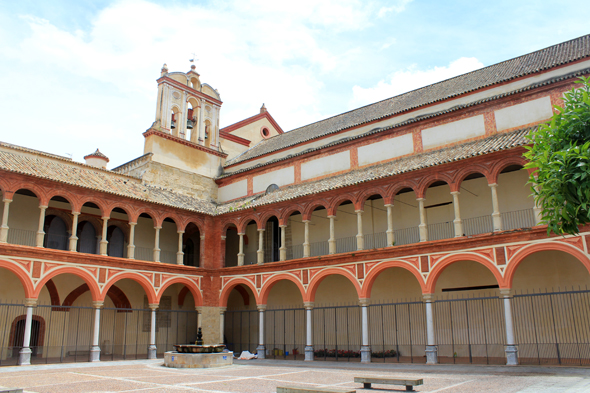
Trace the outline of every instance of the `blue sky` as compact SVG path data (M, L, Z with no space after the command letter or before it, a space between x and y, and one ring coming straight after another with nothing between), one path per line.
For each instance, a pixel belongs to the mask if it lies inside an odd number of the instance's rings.
M36 1L20 0L0 3L0 95L3 123L0 140L62 155L71 155L76 161L98 148L111 158L110 169L143 154L143 133L154 120L157 80L162 63L167 63L171 71L188 71L193 51L198 55L197 69L202 81L220 90L223 103L221 117L222 127L256 114L263 102L285 131L478 68L489 65L589 33L590 8L586 2L498 1L338 1L301 0L296 2L266 1L166 1L128 0L114 1L66 0Z

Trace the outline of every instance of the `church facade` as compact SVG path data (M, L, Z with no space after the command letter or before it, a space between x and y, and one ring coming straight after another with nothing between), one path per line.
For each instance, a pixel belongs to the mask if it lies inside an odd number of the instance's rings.
M527 134L551 117L564 92L573 88L578 77L590 75L590 36L584 36L285 132L263 105L258 114L222 129L219 125L222 102L218 91L201 80L193 65L188 73L169 71L165 64L159 77L155 121L144 133L144 155L109 171L107 157L97 149L80 164L68 158L0 142L0 189L2 193L0 240L0 365L160 357L174 345L195 341L197 328L202 327L205 343L226 343L231 350L257 352L259 357L312 361L522 364L588 364L590 360L590 228L582 227L580 236L548 236L531 193L524 155Z

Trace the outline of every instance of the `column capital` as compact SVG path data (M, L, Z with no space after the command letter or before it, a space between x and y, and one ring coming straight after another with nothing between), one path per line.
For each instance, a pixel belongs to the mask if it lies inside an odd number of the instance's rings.
M429 294L422 294L423 301L428 302L432 302L433 298L433 294L431 293L427 293Z
M177 233L179 234L183 234L186 232L183 230L178 230Z
M159 307L159 303L151 303L147 306L153 311L154 311L158 309Z
M227 236L223 235L221 235L221 240L226 240Z
M137 223L135 222L128 222L128 225L133 226L137 225Z
M313 309L314 307L314 302L304 302L303 305L304 303L304 308L307 310Z
M48 206L46 205L39 205L39 208L42 210L44 210L48 208Z
M72 211L71 214L75 216L77 216L81 214L81 212Z
M360 214L361 214L365 211L361 210L355 210L355 213Z
M279 225L280 228L285 228L288 226L286 225Z
M104 302L102 301L94 301L92 302L93 308L103 308L104 306Z
M220 310L220 314L222 314L222 315L227 311L227 307L220 307L219 310Z
M13 200L10 198L4 198L1 200L5 203L11 203Z
M111 219L110 218L109 216L108 216L104 216L100 218L104 221Z
M38 299L30 298L26 298L24 302L24 305L27 307L35 307L37 305L38 301Z
M363 298L359 299L359 305L362 307L366 307L370 305L370 299L368 298Z
M451 191L450 194L453 195L459 195L460 193L460 191Z
M302 220L303 223L307 223L312 221L311 220Z
M420 197L415 199L418 201L423 201L426 199L422 197Z
M503 298L510 298L513 296L513 292L512 288L501 288L500 290L499 288L500 296Z
M257 307L258 311L265 311L267 307L267 305L265 304L261 304L257 305Z
M499 185L496 183L492 183L487 185L490 187L496 187Z
M246 234L244 233L238 233L239 236L243 236Z
M265 231L264 227L263 229L257 229L258 232L264 232Z
M162 228L161 226L155 226L154 229L159 230L163 229Z
M195 311L199 312L197 313L202 313L202 311L203 307L201 306L195 306Z
M384 204L384 207L392 207L395 205L393 204Z
M336 218L336 216L334 215L328 215L327 217L331 219L334 218Z
M205 235L201 235L200 238L201 240L205 240Z

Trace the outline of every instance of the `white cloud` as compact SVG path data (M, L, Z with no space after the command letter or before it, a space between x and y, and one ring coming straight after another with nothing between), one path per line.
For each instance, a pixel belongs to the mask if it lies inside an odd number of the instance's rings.
M400 13L404 11L406 7L406 5L413 1L414 0L400 0L397 4L392 6L386 7L381 7L378 12L377 15L381 18L392 12L395 13Z
M343 53L334 53L322 43L323 35L343 31L355 31L368 27L379 7L370 2L355 0L318 2L313 0L301 0L295 8L288 3L267 0L237 1L211 7L188 5L163 6L143 0L122 0L112 4L95 15L88 29L72 32L59 28L50 21L29 15L22 15L24 38L10 42L0 55L0 82L11 95L0 94L0 105L14 115L3 125L9 129L22 129L22 119L27 118L33 106L36 116L43 119L43 127L32 127L25 133L12 133L7 141L62 154L73 153L76 160L98 147L111 157L111 163L116 165L142 154L142 133L154 120L156 83L162 63L166 62L172 71L187 71L193 51L199 60L196 67L203 81L220 90L222 101L221 126L227 125L257 113L263 101L284 130L288 130L324 117L320 110L321 76L333 71L354 54L353 48Z
M386 80L379 81L375 87L365 88L355 85L352 89L353 97L349 104L349 108L355 108L385 99L413 90L481 68L483 64L475 58L468 58L462 57L450 63L449 66L437 67L425 70L419 70L416 65L409 67L407 70L395 72Z

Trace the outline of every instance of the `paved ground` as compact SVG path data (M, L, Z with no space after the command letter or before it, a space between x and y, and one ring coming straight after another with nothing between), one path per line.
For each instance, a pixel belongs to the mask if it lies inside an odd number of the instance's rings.
M441 365L373 364L318 362L311 363L267 360L238 361L231 367L215 369L170 369L162 366L162 360L143 360L137 361L89 363L0 368L0 387L15 387L24 388L26 392L46 393L55 392L63 393L74 392L227 392L275 392L277 386L285 385L353 387L359 392L369 392L353 382L353 377L359 375L424 378L424 385L415 389L420 392L522 392L530 393L579 392L590 392L590 368L562 367L536 367L520 366L514 367L459 365ZM371 390L371 392L396 392L405 390L402 386Z

